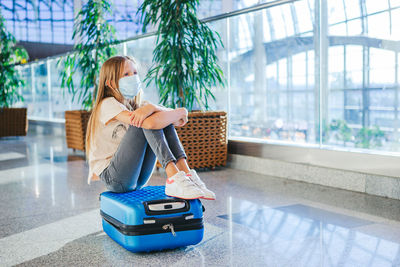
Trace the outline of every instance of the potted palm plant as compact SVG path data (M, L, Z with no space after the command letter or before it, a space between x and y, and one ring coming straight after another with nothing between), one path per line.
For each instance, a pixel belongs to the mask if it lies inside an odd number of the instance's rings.
M138 10L141 14L141 20L143 24L143 33L148 25L157 26L157 35L156 46L153 52L153 64L143 81L148 85L153 81L159 93L161 104L171 108L184 107L189 111L188 122L185 126L176 128L178 134L188 156L188 163L191 168L200 168L222 166L226 165L227 151L227 113L223 111L209 111L208 98L215 98L210 89L219 84L224 86L223 71L217 63L216 49L219 45L223 46L220 35L198 19L196 13L199 2L198 0L175 1L165 0L144 0ZM194 104L202 110L193 110ZM158 161L157 166L161 166Z
M116 40L114 27L107 22L106 17L112 13L110 4L105 0L89 0L82 8L77 15L75 19L73 34L72 38L80 40L74 46L74 51L58 61L58 64L63 64L64 69L61 76L61 87L68 90L72 97L72 102L76 99L82 106L82 110L71 110L65 112L65 127L66 131L67 147L84 151L85 149L85 138L87 125L90 114L97 92L98 87L97 80L97 75L104 61L111 56L116 55L116 50L112 45ZM79 73L81 77L79 86L75 86L73 78Z
M24 99L18 90L25 86L25 82L19 75L15 67L20 63L26 63L28 58L28 53L24 48L16 46L16 39L5 27L4 19L0 13L0 95L0 137L5 136L22 136L27 134L28 125L27 116L27 108L11 108L12 105L18 101L23 101Z

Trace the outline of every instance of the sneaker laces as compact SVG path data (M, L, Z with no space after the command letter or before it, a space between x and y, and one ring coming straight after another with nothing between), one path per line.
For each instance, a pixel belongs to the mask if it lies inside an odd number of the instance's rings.
M189 187L194 186L193 182L185 175L180 175L176 178L178 178L177 180L181 183L183 187Z
M196 175L198 174L192 173L191 173L190 177L191 178L187 177L195 183L201 186L205 186L204 182Z

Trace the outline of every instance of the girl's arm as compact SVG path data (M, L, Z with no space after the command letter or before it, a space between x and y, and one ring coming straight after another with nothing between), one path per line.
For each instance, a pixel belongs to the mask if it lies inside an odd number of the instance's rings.
M173 108L169 108L164 106L160 104L154 104L146 100L144 100L144 105L142 106L146 106L151 107L151 114L158 112L165 111L170 111L174 110ZM172 123L175 127L181 127L185 125L188 120L188 114L186 109L184 110L187 112L184 112L182 117L180 117L180 119Z
M160 104L154 104L149 101L145 100L142 102L144 102L143 106L147 105L151 105L153 109L153 112L166 111L174 110L172 108L168 108L163 106Z
M152 115L145 119L150 119L150 124L152 129L162 129L169 125L177 122L181 120L181 118L186 116L188 115L188 111L184 108L176 108L178 109L173 109L165 111L154 112Z
M171 124L180 120L183 116L187 116L187 111L184 107L175 109L164 111L155 112L142 121L142 128L147 129L162 129ZM114 118L127 124L132 125L130 119L131 111L123 111L114 117Z

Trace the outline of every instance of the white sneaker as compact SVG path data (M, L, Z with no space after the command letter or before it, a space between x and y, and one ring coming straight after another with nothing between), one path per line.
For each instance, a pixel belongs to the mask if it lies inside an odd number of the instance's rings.
M197 173L194 169L190 169L189 173L185 175L190 178L189 179L203 191L204 195L203 199L214 200L216 199L215 193L208 189L207 189L205 184L204 183L197 174Z
M166 180L165 193L166 195L179 198L186 199L195 199L203 197L204 195L203 191L198 188L186 175L187 174L183 171L179 171L179 172L174 175L175 176L170 177Z

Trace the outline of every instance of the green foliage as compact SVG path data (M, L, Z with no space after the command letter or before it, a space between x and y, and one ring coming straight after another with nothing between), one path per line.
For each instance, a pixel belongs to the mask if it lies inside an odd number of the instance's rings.
M332 120L329 127L329 135L332 135L335 139L344 143L353 141L356 147L365 148L373 148L382 146L382 142L385 136L383 131L377 126L371 127L372 128L367 127L363 127L359 130L351 129L347 124L346 120Z
M346 121L342 120L333 120L330 125L330 128L331 132L335 133L335 138L339 141L343 141L345 145L345 143L351 141L352 137L352 133L351 128L347 125Z
M384 138L384 132L377 126L376 126L372 128L368 128L364 127L360 129L356 136L356 145L357 147L366 148L372 148L382 146L382 141Z
M158 25L157 34L156 47L153 52L153 65L150 69L144 81L148 86L152 80L154 81L159 93L161 103L166 106L174 108L179 107L185 107L191 112L195 100L200 105L204 105L205 109L209 110L208 99L210 97L215 98L210 89L217 84L225 85L222 69L217 64L218 60L215 51L219 45L223 46L220 35L199 20L196 16L196 12L199 2L198 0L144 0L138 11L142 12L141 19L143 23L143 32L148 25Z
M16 69L15 70L15 65L21 63L26 63L28 59L28 54L26 50L22 47L16 46L16 39L5 27L4 19L0 12L0 41L1 39L0 48L0 108L8 107L12 106L15 102L24 100L22 96L18 93L18 89L25 86L25 82L19 75Z
M64 70L61 76L61 88L68 88L68 92L73 96L72 100L74 101L76 96L84 109L89 110L92 108L97 92L98 87L97 80L97 76L103 63L110 57L116 54L116 50L112 45L116 40L114 27L105 19L106 15L112 15L111 5L105 0L89 0L82 8L75 18L74 29L72 38L78 38L79 40L74 47L75 52L68 55L64 58L60 58L58 64L64 63ZM82 76L79 86L74 85L73 77L79 70Z

